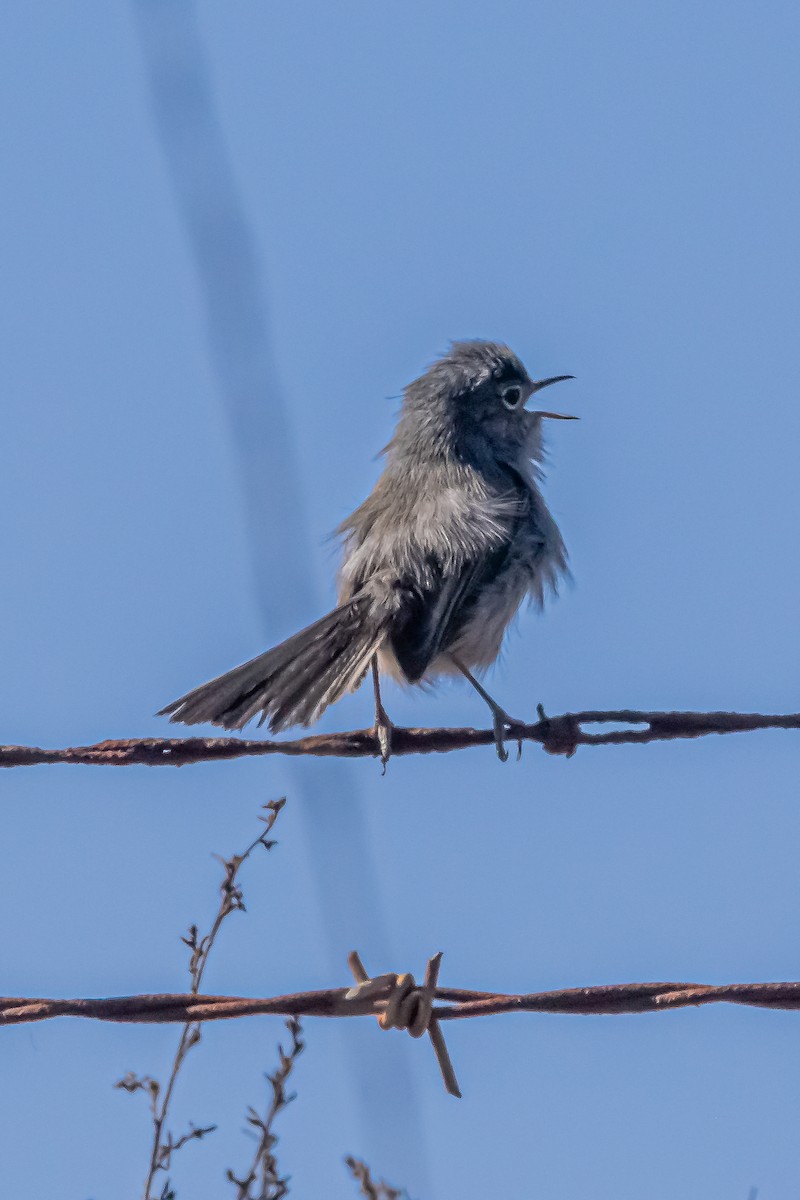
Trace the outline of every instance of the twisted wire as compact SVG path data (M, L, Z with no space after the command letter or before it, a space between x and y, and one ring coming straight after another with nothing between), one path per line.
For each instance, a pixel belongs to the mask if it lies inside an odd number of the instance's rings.
M367 1016L377 1018L381 1029L406 1029L413 1037L429 1036L448 1092L461 1095L440 1028L441 1022L514 1012L607 1015L664 1012L685 1007L721 1003L792 1011L800 1009L800 982L733 983L721 985L681 982L631 983L564 989L524 994L508 994L438 986L441 953L429 960L424 983L418 987L412 975L388 973L370 978L355 951L348 960L356 985L267 998L188 994L148 994L106 998L64 999L0 997L0 1025L13 1025L68 1016L118 1022L179 1023L268 1015L333 1018Z

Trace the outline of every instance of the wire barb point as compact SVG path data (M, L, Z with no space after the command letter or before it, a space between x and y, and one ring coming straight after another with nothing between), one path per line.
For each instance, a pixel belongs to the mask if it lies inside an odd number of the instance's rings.
M433 1006L437 995L438 976L443 955L441 951L428 959L424 983L419 987L410 972L398 975L392 973L370 978L356 950L348 955L348 965L357 983L345 995L345 1002L372 1000L379 1027L384 1030L395 1029L406 1030L413 1038L419 1038L428 1032L446 1089L449 1094L461 1098L461 1094L446 1044Z

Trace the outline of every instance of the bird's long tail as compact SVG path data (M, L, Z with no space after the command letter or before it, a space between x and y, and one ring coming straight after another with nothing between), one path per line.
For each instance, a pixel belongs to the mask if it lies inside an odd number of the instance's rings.
M192 691L163 708L158 715L169 715L172 721L186 724L211 723L227 729L241 729L260 712L262 722L267 721L271 731L276 732L297 725L308 726L316 720L325 708L359 683L386 633L386 619L366 597L356 597L267 652Z

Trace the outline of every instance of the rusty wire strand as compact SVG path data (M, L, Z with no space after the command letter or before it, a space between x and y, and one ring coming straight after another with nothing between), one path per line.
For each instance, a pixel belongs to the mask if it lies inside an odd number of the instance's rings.
M10 745L0 746L0 768L52 764L180 766L196 763L252 756L274 755L352 758L381 756L376 736L372 728L314 735L283 741L231 737L143 738L108 740L93 745L54 749ZM549 753L569 756L580 746L636 744L769 729L800 729L800 714L775 714L671 711L589 710L548 718L541 711L538 722L513 727L513 738L538 743ZM448 752L471 747L494 745L494 731L470 728L392 728L392 756ZM595 724L610 724L642 727L589 733L582 727Z
M512 1012L611 1014L650 1012L718 1002L791 1010L800 1009L800 981L717 985L671 982L637 983L592 986L525 994L510 994L437 987L434 999L443 1003L432 1014L441 1021ZM178 1023L193 1020L217 1020L259 1015L318 1017L380 1016L383 1010L380 1001L347 999L348 988L342 987L264 998L184 993L143 994L119 997L62 999L15 997L0 997L0 1025L13 1025L68 1016L124 1023Z
M524 994L510 994L437 987L434 999L443 1003L432 1011L438 1021L443 1021L513 1012L547 1012L573 1014L616 1014L649 1012L719 1002L789 1010L800 1009L800 981L717 985L670 982L615 984ZM342 987L264 998L184 993L144 994L118 997L62 999L15 997L0 997L0 1025L13 1025L68 1016L124 1023L178 1023L193 1020L205 1021L263 1015L319 1017L381 1016L382 1006L372 1000L347 1000L347 988Z
M258 1015L277 1015L303 1017L383 1016L397 976L391 975L373 979L367 995L344 987L265 998L187 994L153 994L95 999L0 998L0 1024L8 1025L71 1016L109 1021L158 1023L219 1020ZM526 994L508 994L435 986L431 1020L435 1022L516 1012L596 1015L655 1012L722 1002L762 1008L800 1010L800 981L714 985L680 982L633 983L574 988Z

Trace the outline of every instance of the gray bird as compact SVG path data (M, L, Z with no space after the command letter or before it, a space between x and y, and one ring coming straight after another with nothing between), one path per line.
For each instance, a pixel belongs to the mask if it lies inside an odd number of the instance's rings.
M506 760L505 736L519 726L485 690L472 673L492 665L499 653L506 628L527 596L540 603L567 570L565 544L540 492L543 418L574 419L558 413L526 410L528 398L548 385L573 377L565 375L532 382L520 360L505 345L479 340L458 342L405 390L395 433L385 450L386 465L370 496L336 531L345 538L337 607L326 616L254 659L197 688L165 707L160 714L186 724L208 723L239 730L259 713L272 732L313 724L328 706L359 685L371 667L375 694L375 732L384 766L391 752L391 723L381 702L380 673L411 685L461 673L491 709L498 756Z

